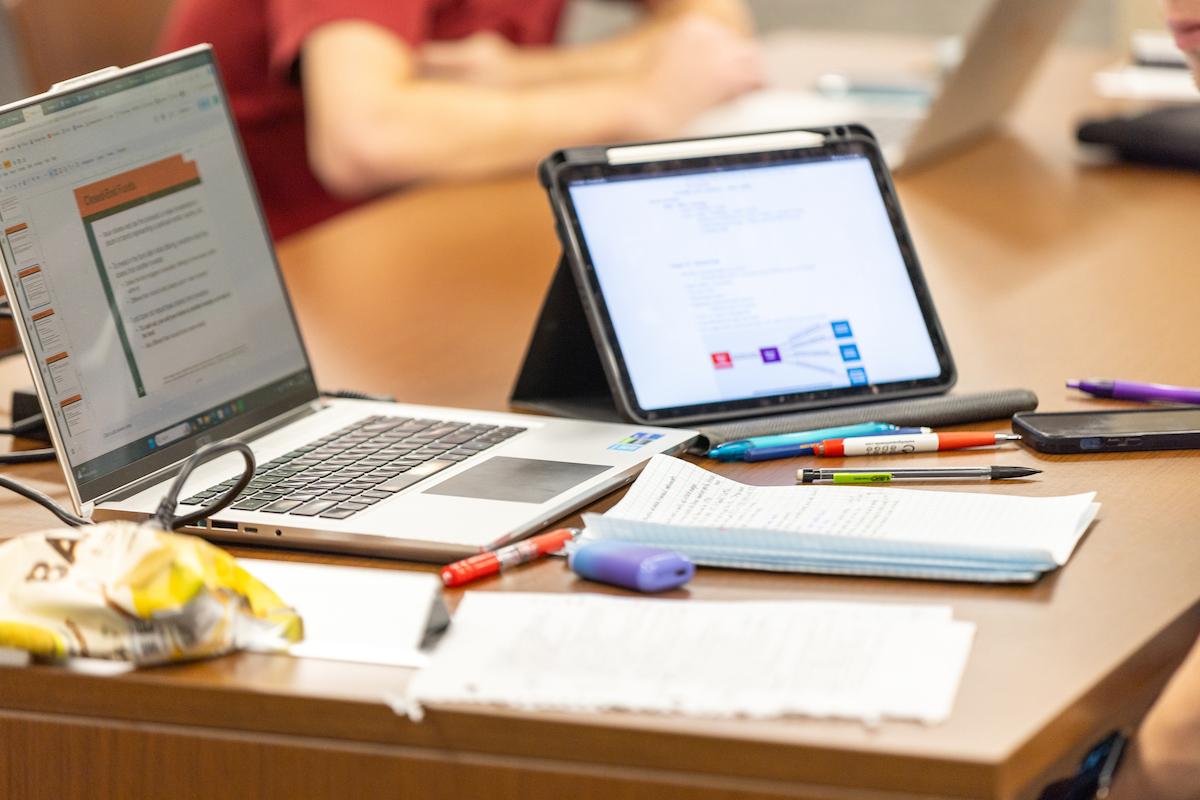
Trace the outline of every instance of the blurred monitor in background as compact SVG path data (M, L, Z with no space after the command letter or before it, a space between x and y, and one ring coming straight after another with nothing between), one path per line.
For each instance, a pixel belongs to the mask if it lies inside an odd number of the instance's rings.
M279 239L386 191L422 179L474 177L531 168L557 147L674 137L696 114L761 84L761 73L750 15L742 0L643 0L645 17L623 33L586 45L568 47L554 44L564 0L261 0L179 0L159 47L165 52L203 42L213 43L273 235Z

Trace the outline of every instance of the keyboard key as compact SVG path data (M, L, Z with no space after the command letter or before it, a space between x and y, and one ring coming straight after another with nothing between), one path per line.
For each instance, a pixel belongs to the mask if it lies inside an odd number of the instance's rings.
M376 486L375 489L382 491L395 492L407 488L436 473L453 465L455 462L436 460L419 465Z
M357 508L347 509L339 506L320 514L320 518L333 519L345 519L361 510Z
M303 504L300 500L280 499L260 509L262 511L268 513L284 513L289 512Z
M253 498L247 498L232 505L230 509L237 510L257 510L272 501L267 499Z
M291 515L302 516L315 516L332 508L337 505L337 501L329 499L319 499L310 501L299 506L290 511Z

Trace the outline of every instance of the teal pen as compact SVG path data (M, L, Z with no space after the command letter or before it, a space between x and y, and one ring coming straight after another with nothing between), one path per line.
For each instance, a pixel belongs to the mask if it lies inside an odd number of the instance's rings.
M747 449L786 445L812 444L831 438L843 438L885 433L897 429L897 426L884 423L871 422L865 423L775 435L756 437L724 443L713 448L708 453L709 457L727 461L740 459Z

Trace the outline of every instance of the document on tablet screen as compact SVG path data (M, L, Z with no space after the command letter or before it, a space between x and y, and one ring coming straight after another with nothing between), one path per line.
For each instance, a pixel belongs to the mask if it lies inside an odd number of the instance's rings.
M569 192L640 407L651 410L864 385L937 378L941 368L870 162L860 155L836 155L822 159L702 171L614 176L572 182Z

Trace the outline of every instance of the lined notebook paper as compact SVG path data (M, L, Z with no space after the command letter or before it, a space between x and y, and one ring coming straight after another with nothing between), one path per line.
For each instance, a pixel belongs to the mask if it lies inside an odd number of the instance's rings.
M613 538L675 550L703 565L771 570L997 582L1028 582L1065 563L1100 508L1091 494L1044 498L862 486L812 486L756 487L737 483L679 459L655 455L624 498L605 515L585 515L587 538Z
M937 723L949 717L976 629L972 623L953 620L948 606L815 602L709 602L616 597L586 594L535 594L468 592L455 613L453 624L426 667L410 683L406 697L393 702L397 711L420 719L425 703L493 703L522 709L591 712L622 710L716 717L774 717L792 715L854 719L872 723L891 718Z

